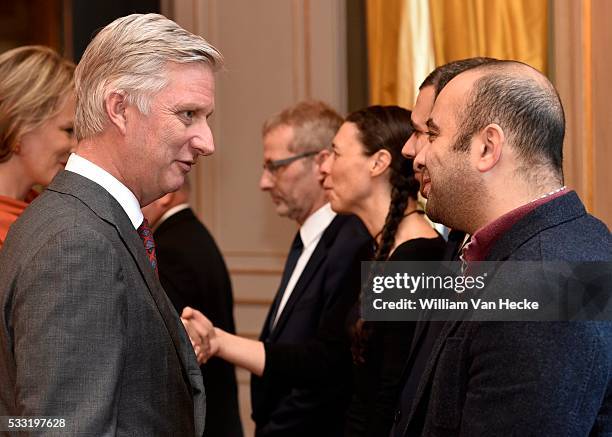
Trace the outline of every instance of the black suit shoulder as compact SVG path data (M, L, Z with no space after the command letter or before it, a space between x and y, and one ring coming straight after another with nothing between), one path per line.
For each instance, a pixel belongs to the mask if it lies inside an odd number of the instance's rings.
M321 238L326 239L328 246L328 251L326 265L326 287L330 293L341 295L347 288L355 286L359 289L359 272L361 260L367 260L372 248L372 239L360 219L355 216L345 216L337 215Z
M192 265L195 265L201 268L201 261L213 262L224 265L223 271L227 272L222 255L214 239L202 222L200 222L191 209L185 209L173 215L161 224L154 234L156 245L164 247L166 251L172 251L172 254L181 257ZM195 254L205 256L204 260L195 259L190 255Z
M369 233L359 218L353 215L337 215L332 221L328 227L324 232L322 238L326 243L327 246L338 251L349 250L355 247L359 248L366 242L371 240Z
M235 332L232 310L233 306L233 298L230 276L220 250L209 231L197 218L191 209L185 209L168 218L154 233L158 259L160 280L179 314L185 306L191 306L201 311L217 326L229 332Z
M488 256L488 260L499 260L510 259L514 260L571 261L579 262L598 261L609 261L612 256L612 241L609 230L604 223L587 213L576 193L572 191L540 206L525 216L497 241Z

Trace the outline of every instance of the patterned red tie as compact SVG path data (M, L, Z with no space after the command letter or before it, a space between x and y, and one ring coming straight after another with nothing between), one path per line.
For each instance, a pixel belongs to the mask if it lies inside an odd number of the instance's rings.
M143 223L138 227L137 231L142 241L151 265L158 275L157 264L155 247L155 243L153 238L153 234L149 226L149 224L146 218L144 218Z

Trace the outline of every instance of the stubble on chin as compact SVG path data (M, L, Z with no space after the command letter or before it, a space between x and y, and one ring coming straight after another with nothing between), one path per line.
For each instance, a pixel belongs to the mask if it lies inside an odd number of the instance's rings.
M471 172L468 168L464 167L453 172L455 176L449 178L443 186L436 189L432 186L430 187L429 196L425 209L427 215L433 222L442 224L450 228L467 232L473 231L473 224L479 222L479 208L486 202L487 196L484 183L478 175Z
M425 205L425 211L428 218L435 223L439 223L443 224L447 227L448 217L444 213L443 207L441 208L435 195L432 196L431 190L429 196Z

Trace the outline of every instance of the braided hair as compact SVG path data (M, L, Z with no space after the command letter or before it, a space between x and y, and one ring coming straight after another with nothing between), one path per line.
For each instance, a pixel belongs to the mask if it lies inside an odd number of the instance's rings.
M380 106L376 105L364 108L348 115L345 121L354 123L359 132L358 138L363 147L365 155L370 156L383 149L388 151L391 156L389 184L391 184L391 198L384 226L380 234L380 241L377 245L373 261L386 261L394 245L397 230L402 220L410 198L417 199L419 184L414 174L412 160L402 156L401 151L405 143L412 134L411 115L410 111L397 106ZM353 334L353 357L356 362L363 362L366 345L371 332L371 326L359 316L351 330Z
M412 166L412 160L402 156L401 150L413 131L411 126L410 111L397 106L371 106L352 113L345 120L355 124L359 132L359 139L366 155L370 156L383 149L388 151L391 155L390 171L391 199L384 226L381 232L381 237L374 257L374 261L383 261L387 259L393 246L396 232L405 212L410 197L416 200L419 187Z

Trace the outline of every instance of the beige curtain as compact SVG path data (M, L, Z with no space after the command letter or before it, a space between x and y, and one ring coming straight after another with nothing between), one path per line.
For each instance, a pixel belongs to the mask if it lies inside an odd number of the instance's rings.
M612 29L609 23L609 18L612 14L612 3L608 0L576 0L569 2L555 2L553 11L554 27L554 58L551 65L554 70L555 85L559 92L564 106L566 118L566 132L564 150L564 166L565 182L568 187L576 190L589 211L612 228L612 203L610 193L612 189L612 173L609 168L612 160L612 89L609 85L609 77L612 70L612 53L609 46L612 39Z
M366 0L368 48L369 60L370 104L396 104L409 108L413 106L419 84L434 67L433 37L431 31L428 0Z
M370 86L370 104L391 104L396 102L400 91L401 82L398 77L398 65L405 61L404 57L398 55L398 49L400 45L401 17L403 9L403 0L366 0L366 18L368 53L368 66Z
M436 61L436 65L441 65L454 60L477 56L487 56L504 59L513 59L525 62L546 73L547 69L548 0L430 0L431 15Z
M434 67L454 60L477 56L488 56L505 59L516 59L527 63L547 73L548 0L366 0L366 17L370 95L370 104L398 104L409 108L413 106L419 84Z

